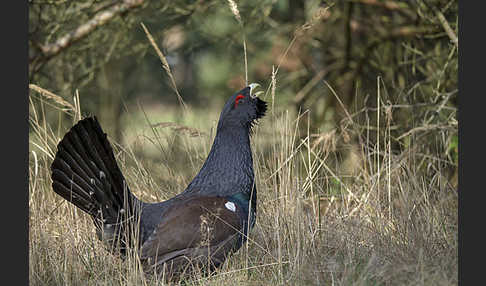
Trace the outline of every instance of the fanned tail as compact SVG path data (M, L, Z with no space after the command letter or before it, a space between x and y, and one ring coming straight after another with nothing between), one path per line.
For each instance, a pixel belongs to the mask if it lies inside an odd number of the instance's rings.
M116 162L112 148L96 117L89 117L79 121L70 130L58 144L55 158L51 166L52 189L65 199L92 216L98 228L117 223L129 214L133 214L136 199L129 190L125 180Z

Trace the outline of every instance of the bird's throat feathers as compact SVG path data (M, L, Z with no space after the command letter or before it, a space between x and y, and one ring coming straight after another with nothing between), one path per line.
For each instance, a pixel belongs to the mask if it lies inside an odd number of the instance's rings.
M212 146L208 156L200 171L189 185L188 189L196 188L197 189L207 189L209 193L214 189L218 189L219 195L226 195L230 192L249 189L253 186L254 179L252 154L251 153L250 141L248 129L243 127L239 128L235 128L231 126L224 126L218 129ZM214 185L216 181L218 185Z

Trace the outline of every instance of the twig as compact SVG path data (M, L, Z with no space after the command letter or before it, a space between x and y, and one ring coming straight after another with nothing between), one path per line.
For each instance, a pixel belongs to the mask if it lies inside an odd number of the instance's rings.
M439 21L443 27L446 33L451 40L455 45L457 48L458 46L458 38L454 31L452 29L447 21L444 16L442 12L437 9L434 9L437 17Z
M410 130L401 135L397 138L396 139L397 141L414 133L416 133L422 131L427 131L435 129L444 129L449 128L452 126L436 124L432 124L430 125L426 125L417 127Z
M44 58L48 59L56 55L77 41L87 36L91 32L97 28L105 24L119 14L126 12L143 4L143 0L125 0L115 5L114 5L107 9L97 13L95 16L86 23L81 25L74 30L66 34L60 38L54 43L39 46L40 49ZM32 62L38 57L35 56L29 60Z
M178 98L179 102L183 108L184 112L187 109L185 104L177 88L177 86L174 78L170 69L170 67L165 57L156 44L154 39L146 27L142 22L141 25L145 32L150 42L156 51L162 63L162 65L164 69L169 77L171 81L172 87Z
M455 45L457 48L458 46L458 38L457 36L450 26L448 22L443 14L437 7L432 5L426 1L422 1L428 8L434 12L438 20L444 29L446 33L450 39Z
M320 82L320 81L327 73L329 71L324 69L320 71L315 75L313 77L295 96L293 100L295 102L293 103L298 103L304 100L306 96L313 87Z
M346 108L344 104L339 97L330 84L325 80L324 79L324 84L329 88L331 92L334 96L338 102L348 118L350 122L354 124L352 117Z

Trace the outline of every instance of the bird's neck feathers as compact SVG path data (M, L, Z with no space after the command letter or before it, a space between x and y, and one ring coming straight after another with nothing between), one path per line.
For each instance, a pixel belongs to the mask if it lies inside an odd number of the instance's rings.
M207 195L229 195L243 191L248 192L252 189L254 180L253 163L250 145L249 130L247 126L240 126L222 125L220 124L209 154L200 171L189 185L186 191L193 192L193 190Z

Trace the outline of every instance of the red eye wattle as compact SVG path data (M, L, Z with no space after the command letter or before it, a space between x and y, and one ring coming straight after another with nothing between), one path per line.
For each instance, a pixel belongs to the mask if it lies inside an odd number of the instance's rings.
M244 96L240 94L238 95L237 96L235 100L235 106L234 104L235 108L238 104L241 98L242 100L244 97Z

